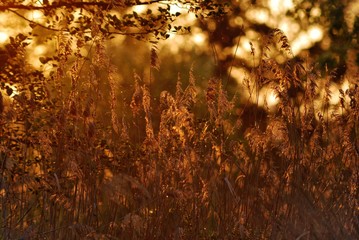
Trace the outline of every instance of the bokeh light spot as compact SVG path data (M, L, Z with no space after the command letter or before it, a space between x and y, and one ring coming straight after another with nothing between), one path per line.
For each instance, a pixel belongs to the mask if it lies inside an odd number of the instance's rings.
M275 106L279 101L279 98L278 100L277 96L274 91L270 91L270 92L267 96L266 100L269 107Z
M7 41L9 36L8 35L8 34L4 32L0 32L0 43L3 43Z
M308 30L308 34L310 38L313 42L318 42L318 41L322 40L323 36L323 32L321 28L318 26L311 26Z
M44 16L42 12L37 10L35 10L30 12L26 15L28 15L27 17L30 19L34 21L40 21Z
M137 5L133 7L133 11L134 11L138 13L143 13L149 8L145 5Z
M267 22L269 18L269 14L267 9L261 8L255 8L247 10L246 15L247 18L258 23L259 23L263 24Z
M285 13L286 11L291 9L294 8L294 5L292 0L269 0L269 6L271 10L271 13L275 15L278 15L282 13Z
M311 9L310 14L312 17L320 17L321 16L321 12L320 8L316 7L315 7Z
M203 33L198 33L194 35L193 38L194 43L198 44L199 45L203 44L205 40L205 37Z
M43 55L46 51L46 47L43 45L38 45L40 46L36 46L34 49L33 53L36 55Z

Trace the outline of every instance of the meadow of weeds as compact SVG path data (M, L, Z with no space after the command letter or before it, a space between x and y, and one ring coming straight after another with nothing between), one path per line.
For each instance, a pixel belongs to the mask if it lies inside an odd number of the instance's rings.
M69 54L69 40L64 37L59 46L58 58L59 66L48 78L25 69L18 72L18 78L32 77L32 83L12 100L0 95L0 169L1 239L259 239L359 239L358 203L359 107L358 74L348 72L349 89L340 90L339 103L331 105L330 75L322 77L315 69L293 58L281 66L264 54L247 78L246 85L250 96L255 98L261 88L268 87L274 91L279 101L275 107L260 106L241 99L240 92L229 98L223 79L209 78L206 90L196 86L196 74L192 69L185 85L179 77L176 89L165 89L155 102L150 88L136 73L133 80L132 99L123 99L117 77L118 69L109 62L103 42L98 41L90 62L75 53ZM290 51L285 38L280 37L282 51ZM157 65L154 55L152 66Z

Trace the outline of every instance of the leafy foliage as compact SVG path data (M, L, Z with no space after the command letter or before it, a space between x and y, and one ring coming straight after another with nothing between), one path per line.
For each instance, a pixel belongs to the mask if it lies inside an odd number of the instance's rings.
M37 1L31 1L25 5L22 1L12 1L8 3L3 3L0 7L0 11L9 11L27 20L32 28L38 27L52 31L59 32L67 32L71 34L76 34L80 33L85 34L85 40L91 40L94 36L92 26L94 23L98 26L98 30L107 37L118 34L134 36L139 39L165 39L169 37L168 32L173 31L190 31L190 27L182 26L173 26L174 20L182 14L179 12L171 13L171 6L177 4L193 13L198 17L218 17L226 13L226 5L212 0L208 1L164 1L160 0L146 1L90 1L86 2L80 1L44 1L39 5ZM22 11L30 11L37 10L42 12L46 18L46 22L43 24L29 19L22 14ZM139 13L130 9L136 6L148 6L147 10L143 13Z

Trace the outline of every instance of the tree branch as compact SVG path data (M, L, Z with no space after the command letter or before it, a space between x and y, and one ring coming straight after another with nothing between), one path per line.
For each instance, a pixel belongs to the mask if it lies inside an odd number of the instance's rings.
M12 13L13 13L23 19L35 25L51 31L62 32L71 32L67 29L58 29L49 27L36 22L25 17L17 12L13 10L8 10ZM151 30L147 30L149 31L139 32L125 32L113 31L109 31L108 34L112 34L128 36L144 35L148 34L152 32ZM156 30L158 30L164 27L164 25L161 26L161 27ZM86 32L84 33L89 33L87 32Z
M13 10L9 9L7 10L12 13L13 13L23 19L30 23L43 28L51 31L61 31L61 30L49 27L46 26L38 23L34 21L27 18Z
M118 3L110 2L112 3L100 2L65 2L59 1L61 2L56 2L50 5L37 6L33 5L25 5L21 4L11 3L4 5L0 5L0 11L8 11L12 9L21 10L48 10L60 8L64 7L67 8L80 8L89 7L93 6L102 8L103 9L110 9L114 7L119 7L123 6L122 4ZM148 1L142 2L136 1L136 3L125 5L128 7L142 5L149 5L162 2L166 2L167 1L159 0L150 0L152 1Z

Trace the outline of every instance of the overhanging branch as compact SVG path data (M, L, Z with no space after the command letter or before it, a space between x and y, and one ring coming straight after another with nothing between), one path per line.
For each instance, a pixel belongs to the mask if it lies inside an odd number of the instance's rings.
M61 2L56 2L52 4L39 6L33 5L26 5L13 3L9 3L5 5L0 5L0 11L17 10L48 10L60 8L75 8L94 7L98 7L104 9L110 9L114 7L123 7L123 4L119 3L112 2L108 3L104 2L65 2L59 1ZM125 4L125 7L129 7L141 5L149 5L162 2L166 2L168 1L158 0L152 0L150 1L143 1L145 2L136 1L136 3L130 4Z
M30 23L43 28L51 31L61 31L61 30L49 27L36 22L29 19L24 16L13 10L9 9L8 11L15 14L16 15Z
M51 31L62 32L71 32L67 29L58 29L49 27L36 22L29 19L24 16L13 10L9 10L10 12L27 21L28 22L40 27ZM112 34L128 36L133 36L144 35L148 34L152 32L153 31L150 30L146 31L142 31L144 32L138 31L140 32L127 32L113 31L109 31L108 34ZM156 30L158 30L164 27L164 25L161 26L161 27ZM89 32L84 32L87 33Z

